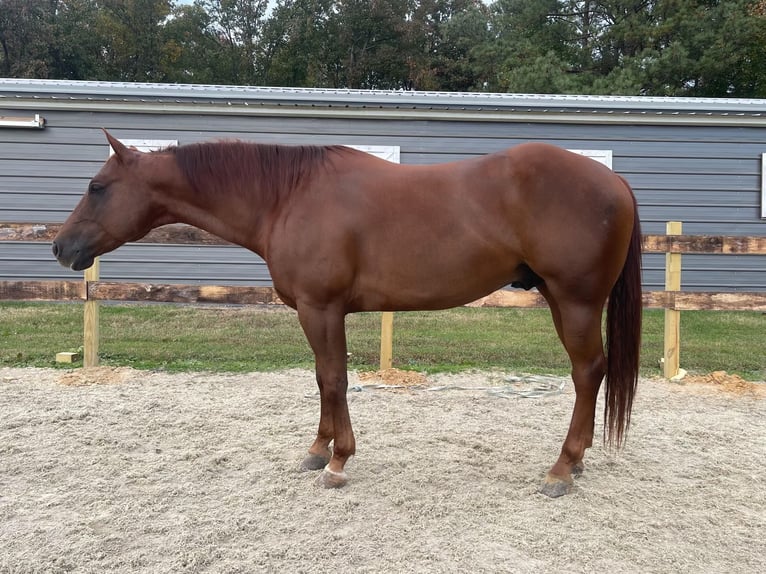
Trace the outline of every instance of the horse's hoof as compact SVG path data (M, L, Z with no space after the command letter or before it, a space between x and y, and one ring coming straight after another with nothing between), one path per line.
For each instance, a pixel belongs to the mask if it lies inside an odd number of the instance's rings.
M315 482L317 485L327 489L334 488L340 488L346 485L348 481L347 473L343 472L335 472L325 468L321 474L317 478Z
M567 480L549 475L545 479L538 492L551 498L557 498L570 493L573 486L572 480Z
M585 467L583 462L579 462L572 467L571 472L572 476L576 478L580 477L584 473Z
M302 461L300 466L300 470L304 472L310 471L314 471L324 469L331 458L316 454L308 454Z

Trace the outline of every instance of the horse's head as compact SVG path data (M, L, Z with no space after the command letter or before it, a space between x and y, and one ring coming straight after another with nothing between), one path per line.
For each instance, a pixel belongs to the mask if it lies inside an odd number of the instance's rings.
M115 249L125 243L139 239L156 226L171 222L162 201L162 191L167 189L168 183L160 176L162 170L158 163L162 161L161 155L143 153L133 148L128 148L104 130L114 153L90 182L85 194L63 225L54 239L52 246L53 253L61 264L74 270L82 270L91 266L95 257Z

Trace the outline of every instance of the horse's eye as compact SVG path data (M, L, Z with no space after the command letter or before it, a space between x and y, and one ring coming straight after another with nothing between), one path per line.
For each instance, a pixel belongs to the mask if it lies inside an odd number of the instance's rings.
M88 194L101 194L105 192L107 188L103 184L96 182L90 182L88 189Z

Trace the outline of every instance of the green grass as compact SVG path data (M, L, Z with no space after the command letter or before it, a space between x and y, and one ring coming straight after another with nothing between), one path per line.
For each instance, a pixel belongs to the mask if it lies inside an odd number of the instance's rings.
M102 364L144 369L245 371L272 370L293 367L313 368L313 357L301 331L295 313L284 308L208 308L168 305L104 305L101 309L101 332L100 355ZM547 310L489 309L460 308L441 312L396 313L394 333L394 367L432 372L498 368L520 372L564 374L569 372L568 359L557 339ZM682 316L681 365L693 374L725 369L751 380L766 380L766 315L756 312L683 312ZM78 304L0 303L0 366L53 366L56 351L77 351L82 345L82 306ZM377 369L380 339L380 314L351 314L347 321L351 369L367 370ZM662 356L663 311L645 312L641 369L644 376L659 375L658 360Z

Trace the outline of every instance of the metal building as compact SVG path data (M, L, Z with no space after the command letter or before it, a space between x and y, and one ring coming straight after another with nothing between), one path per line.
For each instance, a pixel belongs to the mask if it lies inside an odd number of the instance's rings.
M766 150L766 100L365 91L0 79L0 222L62 222L110 152L100 128L105 127L121 139L145 144L186 143L222 137L288 144L340 144L382 147L398 151L401 163L417 164L443 162L496 151L527 141L543 141L582 151L610 164L632 184L638 198L644 233L664 233L665 220L682 220L685 233L766 236L766 200L762 167ZM269 285L268 271L259 257L238 247L156 246L134 243L102 257L102 279L176 283ZM683 290L734 291L766 291L766 262L762 256L684 255ZM73 274L55 263L47 244L0 242L0 280L71 279ZM662 255L645 255L645 289L662 290L664 262Z

